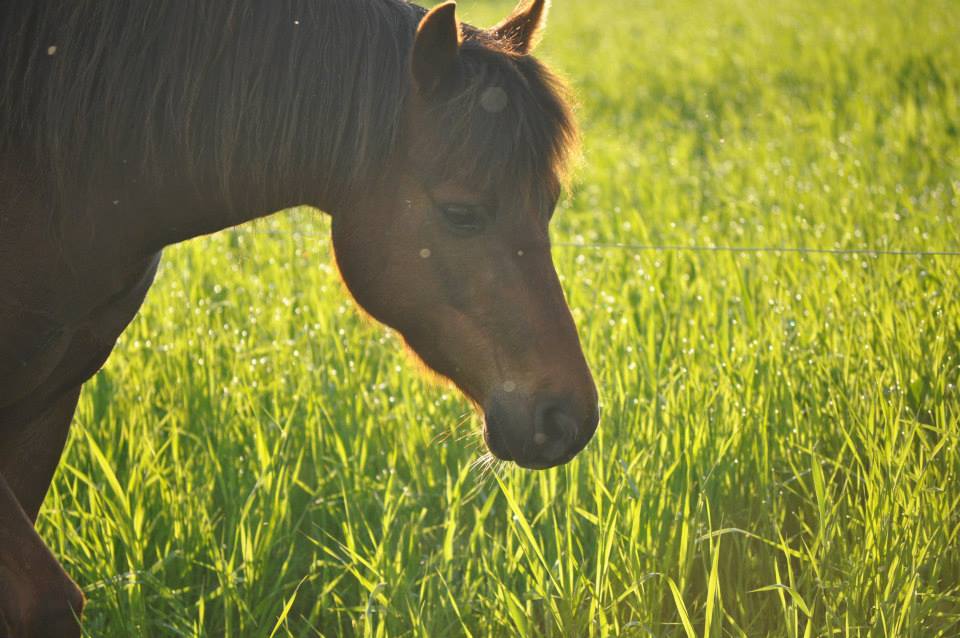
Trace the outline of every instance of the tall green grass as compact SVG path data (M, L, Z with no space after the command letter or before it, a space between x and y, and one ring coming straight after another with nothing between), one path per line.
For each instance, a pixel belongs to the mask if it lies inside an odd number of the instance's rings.
M64 460L41 515L40 530L90 597L85 631L91 636L960 636L960 258L856 255L732 254L555 248L555 258L602 394L602 426L584 453L567 467L543 472L471 468L481 449L477 419L456 392L424 382L393 334L359 317L332 268L326 219L304 209L169 250L154 290L103 372L86 385ZM541 53L575 85L585 140L583 161L553 226L556 242L958 249L960 240L960 7L951 0L896 2L556 1ZM465 17L487 25L502 16L509 4L462 0Z

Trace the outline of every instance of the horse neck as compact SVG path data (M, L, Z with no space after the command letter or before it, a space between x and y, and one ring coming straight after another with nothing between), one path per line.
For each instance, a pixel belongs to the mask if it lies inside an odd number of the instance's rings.
M345 210L331 205L323 192L315 191L309 194L302 187L306 182L306 175L301 179L291 178L289 185L279 184L267 191L260 188L253 182L244 183L239 179L225 185L214 179L199 179L195 176L166 175L161 179L127 179L114 176L83 185L83 195L66 206L60 205L60 230L81 253L97 250L111 250L117 262L136 262L173 244L242 224L298 205L308 205L324 211ZM281 196L280 192L288 192L290 196Z

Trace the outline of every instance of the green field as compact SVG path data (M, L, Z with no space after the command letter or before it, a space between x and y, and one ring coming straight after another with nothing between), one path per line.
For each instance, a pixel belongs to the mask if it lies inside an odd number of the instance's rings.
M88 636L492 636L959 636L960 613L960 257L720 253L555 247L554 256L600 388L603 418L596 437L574 463L544 472L478 467L480 422L457 392L424 379L396 336L362 317L349 300L333 266L326 219L312 210L299 210L170 249L146 305L103 370L86 386L63 461L38 526L88 596ZM826 2L557 0L540 53L574 85L584 137L583 159L552 226L553 241L932 250L960 249L960 5L954 0ZM503 16L510 2L461 1L462 16L481 25Z

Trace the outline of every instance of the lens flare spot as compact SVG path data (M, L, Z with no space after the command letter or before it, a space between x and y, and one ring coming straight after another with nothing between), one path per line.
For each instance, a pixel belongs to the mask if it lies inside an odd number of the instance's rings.
M508 100L507 94L502 88L494 86L488 88L481 94L480 103L482 108L489 113L499 113L507 106Z

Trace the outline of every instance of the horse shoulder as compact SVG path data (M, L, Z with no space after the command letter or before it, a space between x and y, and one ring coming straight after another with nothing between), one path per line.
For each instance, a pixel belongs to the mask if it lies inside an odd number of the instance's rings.
M154 278L160 261L160 253L119 272L68 273L49 266L56 261L51 249L35 252L32 258L0 249L0 269L6 276L0 276L0 411L31 397L44 396L79 385L95 374L105 362L120 335L137 313ZM16 272L23 273L18 277L11 276Z

